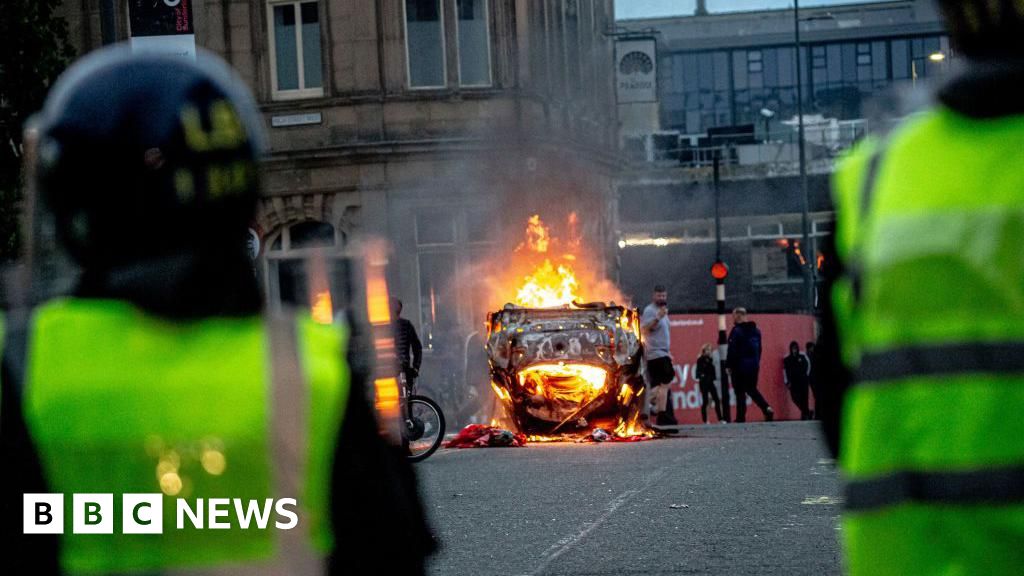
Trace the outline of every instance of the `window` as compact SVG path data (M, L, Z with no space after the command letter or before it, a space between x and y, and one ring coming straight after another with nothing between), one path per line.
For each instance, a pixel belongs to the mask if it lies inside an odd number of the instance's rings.
M763 69L762 55L761 51L750 51L748 54L748 72L753 73L761 72Z
M799 240L779 239L777 240L756 240L751 243L751 266L753 284L777 284L794 283L803 281L804 259Z
M858 66L871 65L872 61L871 44L862 43L857 45L856 50L856 62Z
M428 209L416 214L415 220L417 244L421 246L428 245L441 245L454 244L456 235L455 228L455 217L450 210Z
M272 32L270 36L271 71L274 97L278 99L322 96L323 92L323 74L321 50L321 38L318 2L314 1L301 2L273 3L268 5Z
M315 221L304 221L282 228L270 242L265 254L265 279L270 306L274 309L279 309L283 306L307 307L334 317L334 313L345 306L351 299L350 268L347 261L336 252L345 244L345 236L328 223Z
M487 13L487 0L456 0L458 45L460 82L461 86L489 86L491 82L489 28Z
M409 87L414 88L439 88L445 86L446 67L445 62L444 29L442 14L442 0L405 0L406 40Z

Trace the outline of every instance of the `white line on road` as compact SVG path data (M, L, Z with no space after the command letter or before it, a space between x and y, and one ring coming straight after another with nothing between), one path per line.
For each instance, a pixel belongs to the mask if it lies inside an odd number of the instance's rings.
M593 521L584 524L579 532L561 539L548 548L541 556L542 562L532 571L522 576L538 576L555 560L567 552L607 520L622 506L632 498L648 488L666 475L668 469L662 468L653 472L646 477L640 486L626 491L619 495L609 503L602 515Z

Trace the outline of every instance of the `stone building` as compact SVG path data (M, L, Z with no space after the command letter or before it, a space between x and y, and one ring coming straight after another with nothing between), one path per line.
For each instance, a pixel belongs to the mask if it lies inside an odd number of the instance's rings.
M311 249L324 250L332 262L362 237L372 235L388 238L393 249L388 275L393 291L406 302L405 313L418 327L430 354L440 354L441 340L460 341L483 323L483 311L501 298L484 280L490 267L509 251L534 211L555 222L576 210L588 241L609 255L614 244L610 228L616 133L612 71L613 0L192 0L196 44L225 58L252 88L264 114L272 145L256 228L261 240L260 262L270 305L286 302L310 304L302 263ZM100 45L99 0L67 0L63 7L75 43L81 54ZM119 0L116 22L119 40L129 37L126 2ZM341 279L342 258L327 274ZM343 293L340 280L331 289Z

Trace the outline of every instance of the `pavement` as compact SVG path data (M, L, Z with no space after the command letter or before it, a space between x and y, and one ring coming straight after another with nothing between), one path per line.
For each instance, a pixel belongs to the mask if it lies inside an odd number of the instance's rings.
M524 448L442 450L416 466L431 523L444 548L430 560L430 575L592 576L641 574L647 576L704 574L761 575L840 574L838 518L840 511L838 478L815 422L776 422L682 427L678 436L638 443L532 444Z

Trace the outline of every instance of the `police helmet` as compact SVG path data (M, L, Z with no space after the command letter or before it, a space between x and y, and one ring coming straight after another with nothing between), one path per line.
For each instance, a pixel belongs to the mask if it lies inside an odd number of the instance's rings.
M263 149L264 134L253 97L229 67L214 55L200 51L195 61L170 55L134 54L124 45L97 50L76 63L59 78L31 126L38 134L35 171L37 192L44 206L51 212L58 241L82 269L126 267L142 261L210 250L215 244L244 248L246 229L254 216L259 184L257 161Z

